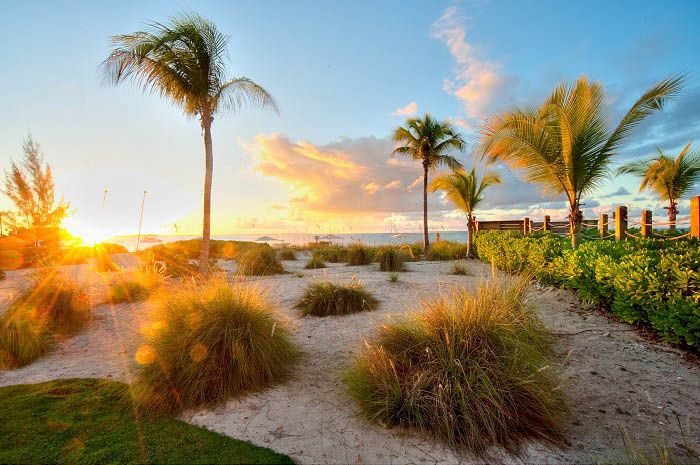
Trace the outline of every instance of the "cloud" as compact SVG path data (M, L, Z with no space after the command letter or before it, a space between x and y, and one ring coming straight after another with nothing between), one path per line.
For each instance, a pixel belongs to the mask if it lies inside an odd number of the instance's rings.
M502 86L504 81L499 72L499 64L479 57L475 46L466 40L466 31L463 25L466 19L456 6L450 6L444 12L440 18L433 23L431 30L433 36L445 43L456 62L456 70L453 79L446 79L443 86L445 90L462 101L466 115L472 118L480 118L485 116L490 110L491 99Z
M627 188L621 186L617 191L612 192L602 195L598 195L597 198L609 198L619 196L623 196L632 194L626 189Z
M391 115L398 116L404 116L408 117L412 116L416 114L418 110L418 104L414 101L412 101L404 107L400 107L395 110Z

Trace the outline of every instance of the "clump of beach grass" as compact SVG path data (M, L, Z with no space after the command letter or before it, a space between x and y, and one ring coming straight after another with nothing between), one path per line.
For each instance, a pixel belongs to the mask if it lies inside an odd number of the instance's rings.
M246 250L238 257L237 262L238 267L237 272L242 275L247 276L266 276L284 273L283 265L278 260L274 250L270 246L251 247Z
M326 264L323 259L319 256L313 253L311 259L307 262L304 268L307 269L315 269L326 268Z
M28 308L17 307L8 309L0 318L0 370L14 369L31 363L50 350L52 345L52 339L45 321L38 319Z
M320 316L333 316L375 310L378 306L378 300L362 286L362 282L354 278L347 284L338 284L328 281L313 283L309 285L301 298L294 307L300 310L303 316L311 315Z
M405 254L399 247L393 246L383 246L378 249L377 253L377 257L380 267L380 271L391 272L400 272L405 271L405 267L404 262L405 258Z
M391 283L395 283L398 282L399 278L399 274L396 272L391 272L389 276L389 280Z
M347 256L347 266L356 266L367 265L371 264L372 260L372 250L368 247L361 243L355 243L349 246Z
M291 248L287 247L283 247L285 248L281 248L278 252L278 255L280 260L288 260L292 261L297 259L295 250Z
M143 329L145 340L134 356L138 366L132 392L136 401L148 410L159 412L176 412L189 408L218 403L241 394L266 388L284 379L290 371L298 352L291 339L287 325L278 315L259 288L248 283L240 283L230 286L224 279L206 282L192 282L156 295L150 324Z
M367 417L384 425L410 427L429 434L459 450L485 456L491 446L498 445L516 454L528 439L560 446L563 440L560 420L565 409L557 377L550 368L553 354L549 337L525 300L527 280L501 279L484 282L472 293L460 288L448 296L438 296L421 304L418 312L379 327L375 336L368 340L362 352L343 375L351 393Z
M116 282L109 287L108 296L108 300L112 303L130 302L144 300L156 289L164 284L167 277L165 273L166 267L162 264L154 262L140 267L137 270L129 274L121 272Z
M453 260L463 258L465 258L467 253L467 245L444 240L439 241L436 241L431 244L427 256L427 260L434 261L440 261Z
M460 262L455 262L452 267L451 273L452 275L467 276L471 276L473 275L466 263Z

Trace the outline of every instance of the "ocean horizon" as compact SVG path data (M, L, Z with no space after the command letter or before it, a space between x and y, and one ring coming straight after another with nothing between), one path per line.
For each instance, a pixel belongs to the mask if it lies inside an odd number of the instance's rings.
M219 234L210 236L215 240L231 240L267 243L273 246L286 244L291 245L304 245L311 242L324 241L345 245L357 242L361 242L368 245L386 245L422 242L422 232L397 233L383 232L385 233L349 233L327 234L292 233L270 234ZM201 235L163 235L143 234L139 241L138 236L115 236L104 241L122 245L130 251L136 250L137 246L141 249L164 243L201 238ZM429 233L430 240L435 241L439 235L440 239L463 243L466 243L466 231L437 231Z

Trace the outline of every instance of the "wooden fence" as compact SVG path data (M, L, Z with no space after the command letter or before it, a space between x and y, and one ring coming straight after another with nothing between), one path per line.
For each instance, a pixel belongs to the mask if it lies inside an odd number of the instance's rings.
M626 206L617 206L613 215L614 223L614 231L610 233L609 214L601 214L598 219L583 219L582 228L597 228L599 235L594 239L605 239L613 237L617 240L623 240L629 237L644 238L650 238L655 236L653 226L669 226L670 222L653 222L651 210L642 210L639 221L629 221ZM526 217L521 220L510 220L476 221L476 231L502 230L509 231L521 231L526 234L538 231L549 231L560 234L569 234L569 221L552 221L547 214L541 222L535 222ZM676 239L689 236L700 239L700 195L690 198L690 215L676 218L676 226L689 224L689 232L669 239ZM640 232L638 236L628 231L629 227L638 227Z

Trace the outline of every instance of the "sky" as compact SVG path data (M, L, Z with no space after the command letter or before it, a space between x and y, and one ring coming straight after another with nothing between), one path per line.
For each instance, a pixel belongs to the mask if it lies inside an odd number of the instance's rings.
M476 146L481 121L496 112L541 101L557 83L584 75L606 86L611 123L649 86L670 74L687 73L687 84L680 98L644 123L631 136L616 162L653 154L656 146L673 155L700 134L700 32L700 1L597 1L579 2L529 1L232 1L1 1L0 6L1 71L0 162L5 170L12 159L20 159L22 141L31 133L53 170L57 189L72 206L66 226L81 235L136 234L143 191L147 191L143 219L144 233L200 234L204 157L200 125L167 102L128 84L112 88L101 81L100 63L110 54L110 36L142 30L181 12L196 12L210 19L230 38L227 63L230 77L245 75L267 88L279 102L280 114L255 108L218 116L214 124L213 233L334 232L418 231L422 215L421 168L417 162L391 157L390 133L408 117L427 113L449 120L461 130L470 148ZM567 214L561 199L548 198L504 167L498 167L505 184L490 190L476 217L481 219L538 218L545 214L562 220ZM644 208L663 214L662 205L651 193L638 193L638 179L614 177L585 201L586 218L625 204L632 215ZM436 194L430 198L430 220L432 229L465 229L463 216ZM458 155L465 165L472 165L471 149ZM8 200L1 197L0 208L9 208Z

